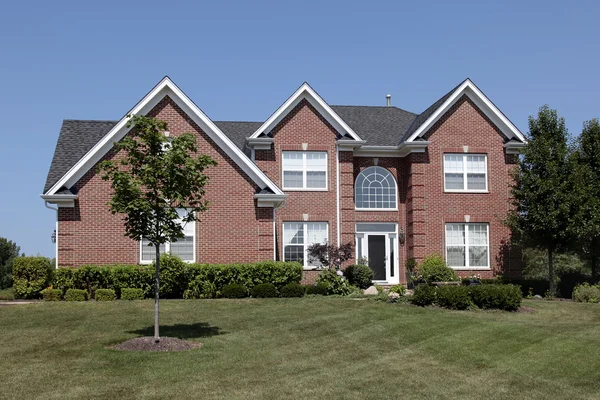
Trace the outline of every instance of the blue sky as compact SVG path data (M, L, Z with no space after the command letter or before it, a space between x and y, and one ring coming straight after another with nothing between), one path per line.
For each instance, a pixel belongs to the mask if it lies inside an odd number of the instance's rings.
M240 120L263 121L304 81L308 81L330 104L385 105L385 94L391 93L393 105L419 113L465 78L470 77L523 132L527 131L527 116L535 114L541 105L548 104L566 118L570 133L579 134L583 121L600 116L599 102L600 80L598 76L600 27L600 3L591 1L415 2L387 1L284 1L129 2L58 2L8 2L2 6L0 29L0 71L3 78L0 94L0 136L0 236L16 241L25 253L53 256L55 250L49 239L54 228L55 212L45 208L40 196L63 119L119 119L165 75L169 75L213 120Z

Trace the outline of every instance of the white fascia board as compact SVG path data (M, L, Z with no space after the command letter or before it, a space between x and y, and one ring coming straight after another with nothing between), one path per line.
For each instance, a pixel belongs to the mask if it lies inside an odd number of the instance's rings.
M459 86L451 96L410 136L407 142L411 142L428 131L452 106L463 94L466 94L506 136L510 139L514 137L526 144L526 139L518 129L479 89L471 80L467 79L463 84Z
M301 100L305 99L311 103L317 110L342 136L346 134L350 135L355 140L360 141L362 140L342 119L310 86L306 81L273 113L257 131L250 136L250 138L258 138L261 134L270 132Z
M45 195L43 194L39 196L46 202L52 204L56 204L60 208L73 208L75 200L79 197L76 195Z
M340 140L336 141L337 146L340 151L352 151L365 145L367 142L363 140L359 141L349 140Z
M404 142L397 146L363 146L355 150L353 154L358 157L404 157L412 153L423 153L431 142L427 141L418 141L409 143Z
M283 195L275 194L255 194L254 196L257 200L257 206L262 208L263 207L271 207L275 208L285 201L288 195L284 194Z
M506 154L519 154L521 149L525 148L527 144L525 143L511 142L507 142L509 143L504 144L504 146Z
M274 139L270 137L260 137L256 138L248 137L250 138L246 138L246 140L247 146L255 150L270 150L271 147L274 141Z
M61 187L71 187L113 147L113 143L122 139L131 129L126 127L130 115L143 115L147 113L167 95L193 120L194 120L221 149L238 164L243 171L262 189L267 187L277 194L284 194L281 190L219 129L169 78L165 77L139 102L83 157L46 193L52 195Z

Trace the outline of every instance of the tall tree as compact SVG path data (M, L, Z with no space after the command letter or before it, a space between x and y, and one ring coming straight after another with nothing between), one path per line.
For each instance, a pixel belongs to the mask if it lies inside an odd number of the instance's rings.
M548 260L550 295L555 296L553 261L553 254L568 243L571 206L569 197L568 140L568 132L563 118L558 116L557 111L543 105L536 118L529 116L528 145L522 152L515 171L512 192L514 203L513 210L509 213L507 221L520 245L540 248L547 250Z
M136 240L146 238L155 249L155 304L154 337L156 342L160 341L159 330L160 256L159 246L184 237L177 210L185 208L186 212L181 219L183 224L196 220L197 215L208 209L208 202L203 199L208 178L204 173L205 169L217 163L206 155L197 155L198 150L194 134L185 133L170 140L163 133L168 130L167 122L144 116L130 116L127 127L133 127L129 135L114 145L118 155L115 160L103 161L99 166L103 180L110 180L114 193L108 204L111 212L124 214L124 222L127 236Z
M20 248L16 243L0 236L0 289L3 289L12 286L12 263L14 259L19 256Z
M577 142L576 148L571 158L571 167L573 174L571 181L573 186L572 197L578 205L574 209L574 216L572 226L572 233L578 239L577 246L590 259L593 281L598 279L598 264L600 257L600 124L597 118L584 122L582 133Z

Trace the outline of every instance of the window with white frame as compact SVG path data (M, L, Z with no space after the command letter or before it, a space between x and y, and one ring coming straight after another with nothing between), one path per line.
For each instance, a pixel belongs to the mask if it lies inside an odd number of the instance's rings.
M328 239L328 224L325 222L283 222L283 245L284 261L297 261L302 262L305 268L316 267L321 267L320 261L308 257L307 252L307 248L311 245L317 243L326 243Z
M283 189L294 190L327 190L327 152L308 152L284 151L282 155L283 183Z
M444 154L444 187L446 192L483 192L487 191L487 156L482 154Z
M184 223L181 221L187 214L186 209L179 209L177 210L179 217L178 221L183 227L183 232L185 236L173 242L168 242L159 246L160 254L168 253L180 257L183 261L195 262L195 221ZM142 238L141 243L141 263L150 263L155 260L156 256L155 251L155 246L151 246L147 238Z
M374 166L365 169L357 177L355 183L355 205L356 209L397 209L397 191L396 182L391 172L384 168L378 166Z
M481 223L449 223L445 225L446 235L446 259L448 266L457 269L489 269L489 225Z

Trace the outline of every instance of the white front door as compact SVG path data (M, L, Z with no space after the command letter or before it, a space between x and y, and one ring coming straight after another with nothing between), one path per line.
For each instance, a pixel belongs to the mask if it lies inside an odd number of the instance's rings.
M387 284L395 284L399 283L398 252L397 234L396 233L397 224L393 223L358 223L356 237L357 261L362 258L366 258L369 266L373 271L374 275L373 281L376 283Z

